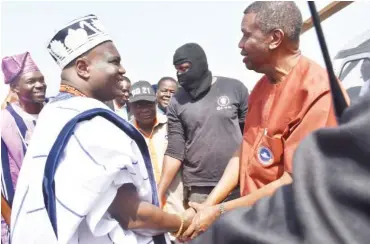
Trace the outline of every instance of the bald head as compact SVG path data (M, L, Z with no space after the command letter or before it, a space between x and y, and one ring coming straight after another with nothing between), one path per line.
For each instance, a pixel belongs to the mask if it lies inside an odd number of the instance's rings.
M299 9L295 3L291 1L257 1L249 5L244 12L244 14L252 13L256 14L256 23L262 32L266 34L275 29L281 29L288 40L296 42L299 41L299 37L300 35L303 22L301 13Z

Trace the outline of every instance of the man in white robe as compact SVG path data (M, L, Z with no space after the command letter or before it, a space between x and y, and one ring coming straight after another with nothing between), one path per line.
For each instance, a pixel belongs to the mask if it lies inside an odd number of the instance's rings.
M119 84L125 71L120 62L120 57L110 38L104 33L100 22L95 15L88 15L70 23L55 35L48 46L49 52L62 69L60 93L41 112L20 173L11 216L11 239L13 244L36 243L59 244L90 243L109 244L113 243L138 244L154 243L159 244L170 243L166 232L182 233L190 223L192 216L179 216L163 212L158 206L158 196L149 154L144 139L134 127L111 111L102 101L111 100L121 92Z

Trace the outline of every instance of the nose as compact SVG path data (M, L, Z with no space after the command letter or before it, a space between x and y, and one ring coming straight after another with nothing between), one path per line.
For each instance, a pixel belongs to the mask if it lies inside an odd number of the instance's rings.
M124 91L123 94L127 99L130 95L131 94L127 91Z
M121 75L123 75L127 72L126 71L122 65L120 65L119 70L118 70Z
M46 89L46 83L43 81L37 81L35 84L35 88L40 90L41 89Z
M145 113L145 114L150 112L150 108L146 106L145 106L141 108L141 113Z
M238 47L241 49L243 49L244 43L243 38L241 38L238 44Z

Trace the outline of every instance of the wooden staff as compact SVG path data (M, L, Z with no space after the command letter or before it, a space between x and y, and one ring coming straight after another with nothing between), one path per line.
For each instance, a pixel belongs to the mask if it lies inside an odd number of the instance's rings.
M325 20L338 12L352 3L354 2L352 1L334 1L332 2L323 8L318 12L318 14L320 18L320 22L322 22ZM303 23L301 34L302 34L309 30L314 26L312 17L311 17L306 20Z

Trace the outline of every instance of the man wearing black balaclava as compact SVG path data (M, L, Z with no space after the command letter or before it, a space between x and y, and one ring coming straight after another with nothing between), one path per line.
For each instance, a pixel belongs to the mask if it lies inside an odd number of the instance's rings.
M206 56L203 50L199 45L195 44L185 44L176 51L173 62L176 68L180 68L177 73L178 81L180 84L190 96L194 100L195 100L208 91L212 83L212 74L209 70Z
M178 81L181 87L171 100L167 110L168 122L168 145L163 164L162 176L159 185L159 192L162 202L164 202L167 189L180 167L183 175L185 198L185 207L189 201L200 203L204 201L221 177L229 160L242 140L242 129L247 109L248 89L238 80L222 77L213 77L208 65L206 55L202 47L194 43L188 43L177 49L174 55L173 63L177 71ZM239 192L237 188L229 195L229 199L239 198Z

